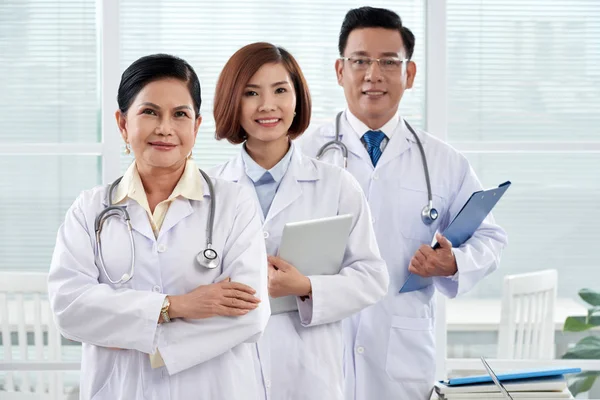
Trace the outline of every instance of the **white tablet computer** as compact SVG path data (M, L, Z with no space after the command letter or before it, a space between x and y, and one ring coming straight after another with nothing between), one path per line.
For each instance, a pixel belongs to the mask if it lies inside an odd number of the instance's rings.
M281 243L279 249L279 257L296 267L304 276L315 275L328 275L337 274L340 270L349 236L352 220L352 214L345 214L332 217L289 223L284 226ZM275 314L297 310L296 296L286 296L279 298L270 298L271 313Z

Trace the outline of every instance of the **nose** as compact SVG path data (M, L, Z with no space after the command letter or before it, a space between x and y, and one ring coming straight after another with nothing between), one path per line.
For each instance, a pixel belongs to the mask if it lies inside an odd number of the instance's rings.
M156 129L156 133L160 135L168 136L169 135L173 135L173 130L170 118L169 117L165 117L161 119L159 124Z
M275 103L274 97L268 94L261 97L261 102L258 109L259 112L265 112L272 111L276 110L277 107Z
M383 79L383 75L381 72L380 66L378 62L377 61L373 61L369 66L365 74L365 80L368 82L381 82Z

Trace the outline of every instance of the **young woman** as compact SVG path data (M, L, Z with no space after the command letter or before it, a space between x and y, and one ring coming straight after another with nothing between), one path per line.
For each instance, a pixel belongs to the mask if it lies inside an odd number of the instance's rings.
M285 50L268 43L254 43L239 50L229 59L218 80L214 105L217 138L236 144L243 143L240 154L226 164L211 171L215 176L236 182L255 191L254 205L262 217L263 229L269 257L269 293L271 297L296 296L298 310L271 316L265 332L257 344L255 358L257 378L264 386L267 399L323 399L334 400L343 398L342 339L341 320L378 301L387 292L388 278L386 266L379 253L366 200L357 182L345 170L304 157L291 141L309 127L311 103L307 84L295 59ZM283 229L285 223L341 215L352 214L352 227L340 271L337 275L305 276L292 265L277 256Z
M82 343L81 397L87 399L256 399L262 392L253 375L253 354L244 342L255 340L264 329L270 312L267 296L267 261L259 214L253 206L253 193L248 189L220 180L207 179L189 158L201 120L199 112L201 101L200 84L194 70L183 60L167 55L153 55L136 60L123 74L118 93L117 123L127 148L134 152L135 160L123 177L112 184L84 191L70 208L59 231L49 275L49 295L56 322L63 336Z

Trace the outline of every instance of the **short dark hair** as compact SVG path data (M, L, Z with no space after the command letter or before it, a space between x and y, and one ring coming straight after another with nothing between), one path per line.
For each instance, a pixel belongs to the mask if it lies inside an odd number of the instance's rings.
M118 90L117 100L120 111L125 115L139 93L148 83L165 78L175 78L187 83L194 105L196 116L200 116L201 96L201 89L199 79L191 65L184 60L178 57L166 54L155 54L142 57L135 61L123 72Z
M409 60L411 59L414 51L415 42L415 38L412 32L407 28L403 26L400 16L391 10L381 8L377 8L365 6L348 11L343 21L339 36L338 49L341 57L343 56L347 43L348 38L351 32L356 29L367 28L382 28L386 29L397 30L400 34Z
M288 132L289 139L294 139L303 133L309 126L311 115L311 99L307 83L297 62L291 54L283 48L264 42L257 42L245 46L235 52L225 65L218 79L215 92L213 112L216 126L216 140L226 139L233 144L239 144L244 142L247 135L240 123L241 115L241 103L245 88L250 79L263 65L271 63L282 64L289 74L293 84L296 96L296 114Z

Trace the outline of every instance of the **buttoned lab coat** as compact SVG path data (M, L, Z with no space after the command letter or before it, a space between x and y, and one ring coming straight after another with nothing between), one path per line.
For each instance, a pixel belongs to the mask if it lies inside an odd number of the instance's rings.
M260 391L255 379L251 349L243 343L256 341L265 327L270 313L267 288L267 262L259 215L256 210L249 190L222 180L213 180L216 202L213 241L213 247L221 257L221 265L215 269L207 269L196 262L196 255L206 248L206 231L210 197L207 184L202 202L178 197L171 203L157 239L153 233L146 211L135 201L128 199L125 204L130 215L135 243L135 274L126 284L112 285L95 261L94 219L106 205L107 185L83 192L68 211L64 223L59 230L49 275L49 295L56 322L63 336L82 343L81 399L173 399L257 399ZM199 286L217 282L228 277L233 281L247 284L256 290L256 296L263 300L258 308L241 317L214 317L198 320L176 319L169 323L157 324L165 295L179 295L187 293ZM118 279L130 269L130 241L125 221L112 216L105 223L102 233L102 249L107 270L113 280ZM166 366L155 369L150 367L149 356L158 348Z
M266 388L266 398L274 400L309 399L321 399L334 400L343 398L343 352L341 320L373 304L382 298L387 291L389 280L385 264L380 255L371 224L370 212L365 198L356 180L340 168L304 157L295 147L288 169L281 182L267 216L263 220L263 228L268 254L277 255L285 223L352 213L352 224L341 271L338 275L320 276L310 276L312 287L312 300L296 300L300 310L271 316L264 334L257 344L257 376ZM254 189L253 183L246 175L241 154L232 160L210 172L221 178L236 182L245 187ZM259 201L255 194L254 205L260 213Z
M341 119L340 128L342 141L348 148L348 170L358 181L367 197L380 250L390 272L390 290L381 302L344 321L347 400L402 399L412 400L427 399L435 378L434 311L435 307L433 295L436 289L451 298L468 291L482 279L498 267L502 250L507 242L506 234L489 215L475 233L465 244L453 250L458 266L458 274L454 277L435 277L432 285L417 291L402 294L398 293L408 275L409 262L421 244L431 245L436 231L443 231L457 214L473 192L481 189L481 185L465 157L446 144L425 132L417 131L426 153L433 195L433 205L439 213L439 218L428 227L421 221L421 211L428 201L427 189L421 155L415 140L402 119L374 169L365 147L348 123L344 113ZM301 136L299 144L305 154L314 157L322 145L334 139L334 122ZM341 151L331 150L324 154L323 161L343 165Z

